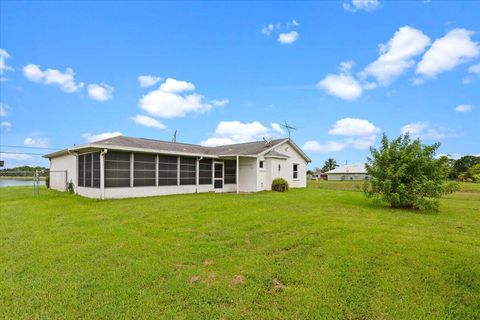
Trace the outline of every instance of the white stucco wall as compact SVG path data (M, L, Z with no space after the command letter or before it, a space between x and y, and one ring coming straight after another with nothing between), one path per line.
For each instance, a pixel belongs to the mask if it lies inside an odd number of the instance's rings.
M240 158L239 165L239 192L255 192L257 189L257 158Z
M76 170L76 157L73 155L65 155L50 159L50 188L60 191L66 191L66 182L70 182L72 180L75 186L77 181Z
M137 197L158 196L163 195L181 194L196 193L198 188L194 185L190 185L186 186L165 186L139 187L105 188L104 194L106 199L126 198ZM225 184L222 189L214 189L213 184L211 185L199 185L198 190L199 193L212 192L236 192L236 184ZM101 196L99 188L91 188L79 187L77 190L79 195L91 198L100 198Z
M328 180L366 180L364 179L368 176L366 174L360 173L343 173L345 174L339 173L329 173L331 174L327 174L328 178Z
M274 179L280 177L286 179L291 188L305 188L307 183L306 174L307 161L292 147L292 145L288 142L274 148L276 152L289 156L289 158L287 159L267 158L265 164L267 165L266 172L265 190L271 190L271 184ZM293 179L293 164L298 164L298 179ZM278 169L280 164L280 170Z

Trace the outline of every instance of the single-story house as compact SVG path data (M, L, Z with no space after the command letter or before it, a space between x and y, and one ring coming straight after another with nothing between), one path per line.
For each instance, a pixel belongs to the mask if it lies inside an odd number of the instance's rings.
M368 175L364 164L352 164L350 165L346 165L340 166L332 170L326 172L327 176L328 176L328 180L368 180Z
M312 160L290 139L281 139L243 143L213 147L121 136L73 147L45 155L50 161L50 188L65 191L71 182L76 193L83 196L102 199L151 196L171 194L209 192L254 192L271 189L272 180L280 176L288 181L290 188L306 188L306 165Z
M315 171L311 176L311 179L314 180L327 180L328 177L326 173L324 173L319 170Z

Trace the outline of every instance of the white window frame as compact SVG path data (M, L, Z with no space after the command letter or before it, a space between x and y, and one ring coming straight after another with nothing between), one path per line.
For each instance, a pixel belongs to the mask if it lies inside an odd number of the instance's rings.
M295 181L301 180L299 178L299 170L300 164L298 163L293 163L292 166L292 179ZM294 170L295 166L297 166L297 170L296 171ZM297 176L295 179L295 171Z

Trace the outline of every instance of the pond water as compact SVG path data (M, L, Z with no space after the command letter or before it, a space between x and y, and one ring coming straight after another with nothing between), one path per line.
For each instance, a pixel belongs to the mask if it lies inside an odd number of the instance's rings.
M34 181L32 180L25 180L5 179L0 179L0 187L17 186L33 186ZM44 179L42 182L42 180L38 183L42 186L46 185Z

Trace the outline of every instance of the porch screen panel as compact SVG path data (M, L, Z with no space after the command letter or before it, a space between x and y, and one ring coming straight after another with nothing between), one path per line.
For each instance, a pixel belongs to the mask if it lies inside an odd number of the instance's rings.
M195 185L196 183L196 158L192 157L180 157L180 185Z
M85 167L84 169L85 160L85 156L83 155L79 155L78 158L78 185L79 187L83 187L85 186L84 179Z
M134 186L155 186L155 169L156 155L152 154L148 154L134 153Z
M236 160L225 160L224 163L224 184L235 184L236 182Z
M85 187L91 187L92 185L92 155L90 152L89 154L85 154Z
M212 184L212 159L203 159L199 161L199 184L204 185L208 185Z
M98 152L96 153L92 153L92 187L95 188L100 188L100 153Z
M130 187L130 153L126 152L110 151L105 155L105 188L124 187Z
M158 185L161 186L177 185L177 174L178 158L175 156L164 156L160 155L159 158Z

